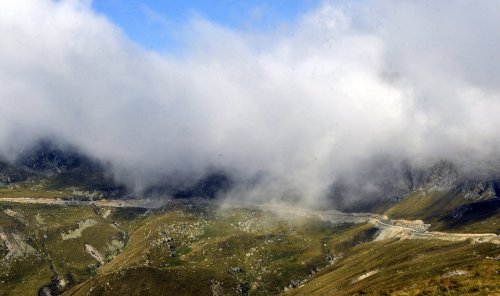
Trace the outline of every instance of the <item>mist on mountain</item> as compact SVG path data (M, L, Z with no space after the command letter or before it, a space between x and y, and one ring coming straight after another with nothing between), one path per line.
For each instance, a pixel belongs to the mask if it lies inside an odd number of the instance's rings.
M282 30L265 32L236 31L196 16L180 30L184 36L182 53L151 51L133 42L114 24L94 11L89 1L5 1L0 4L0 153L8 163L18 164L24 153L45 138L62 147L70 147L99 165L118 184L125 184L133 194L172 195L187 196L209 191L211 197L217 196L219 185L227 198L265 199L284 198L307 204L332 203L340 207L368 199L396 199L416 186L418 178L410 173L416 168L431 168L444 159L467 174L483 170L488 174L498 168L500 109L500 47L498 22L500 10L494 2L473 3L459 0L452 3L368 1L362 5L326 1ZM54 158L60 172L75 167L75 160ZM47 171L51 169L32 161L21 165Z

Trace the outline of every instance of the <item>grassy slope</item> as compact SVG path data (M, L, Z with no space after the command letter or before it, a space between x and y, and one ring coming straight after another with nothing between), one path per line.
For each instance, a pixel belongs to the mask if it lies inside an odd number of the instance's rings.
M413 219L411 220L421 219L425 221L436 221L446 212L453 210L453 209L469 202L471 202L460 196L449 197L446 193L432 192L428 194L423 194L418 192L414 192L405 198L386 212L389 217L396 219Z
M23 197L28 198L61 198L72 194L67 190L48 190L44 187L46 186L45 182L39 181L26 181L21 183L18 183L14 186L8 186L0 187L0 198L19 198Z
M53 198L78 197L73 190L77 190L85 192L92 192L96 190L112 190L118 188L111 184L110 181L100 174L96 174L78 171L67 172L49 177L39 177L20 182L13 184L0 186L0 198L6 197L11 198L27 197L28 198Z
M455 295L459 294L476 295L494 295L500 293L500 280L498 259L488 259L487 257L498 257L500 253L499 247L491 244L483 244L473 245L466 242L458 243L427 240L406 240L400 241L387 240L363 244L353 248L346 253L344 258L300 288L291 291L286 295L361 295L365 294L376 295ZM447 277L446 274L457 270L466 271L466 274ZM354 280L358 277L372 271L379 272L359 281Z
M68 292L64 295L151 295L212 295L209 285L209 279L213 277L212 271L208 269L187 269L182 267L178 267L167 271L163 269L145 266L136 266L138 267L129 268L117 273L111 273L96 277Z
M370 240L373 233L370 225L345 225L341 227L334 227L330 224L312 220L296 221L288 221L260 212L244 210L234 210L221 214L205 213L202 219L183 210L177 210L151 216L144 220L130 236L130 242L120 255L103 267L99 275L72 290L68 295L118 295L128 290L132 294L147 290L152 295L197 295L211 294L210 280L218 280L227 295L236 294L237 286L246 282L251 289L250 295L267 295L279 293L294 280L299 281L309 276L317 270L328 265L326 258L330 249L338 249L338 253L361 241ZM169 252L164 246L150 243L157 241L161 231L167 232L178 244L176 257L169 257ZM242 272L228 271L233 267L241 267ZM168 280L175 276L177 281ZM157 286L162 288L152 292Z
M50 266L61 276L71 272L76 281L84 281L94 274L96 269L96 260L84 252L84 243L90 243L106 256L111 256L113 252L110 246L113 240L123 240L123 233L113 225L111 221L96 214L92 207L66 207L43 205L0 203L0 226L4 231L22 234L37 251L37 253L26 257L22 257L10 262L3 262L0 267L0 295L35 295L37 290L42 286L49 283L52 273ZM78 228L78 223L87 219L91 219L95 221L94 225L82 231L80 236L63 240L61 234L71 232ZM6 208L13 210L23 217L21 220L8 216L3 212Z
M471 203L471 200L465 199L462 195L436 192L425 194L414 192L384 213L393 219L408 219L413 220L420 219L427 223L432 223L431 230L454 232L487 233L500 233L500 215L497 214L487 218L476 221L469 221L465 223L453 223L443 218L455 209L463 205Z
M237 295L238 285L247 284L251 295L279 294L293 282L299 286L305 278L311 278L302 288L290 290L292 294L301 293L305 295L336 293L342 295L350 295L363 291L374 294L387 293L411 295L425 292L441 294L447 291L482 294L498 292L498 261L485 258L500 256L499 247L487 244L473 244L423 240L370 242L376 232L370 224L336 225L312 219L289 219L254 210L242 209L219 211L203 207L179 206L171 209L155 212L138 209L98 209L90 207L62 207L56 206L0 203L0 226L5 230L21 233L32 239L28 242L40 252L0 267L0 295L33 295L43 285L49 283L51 274L50 261L61 276L70 271L80 284L64 295L211 295L213 286L226 295ZM113 254L109 247L113 240L128 241L123 251L101 268L97 268L96 261L83 251L83 244L88 242L111 259ZM95 220L96 224L81 232L81 236L62 241L61 233L68 233L78 228L78 223L87 219ZM353 284L353 279L364 273L378 269L379 273ZM176 256L170 257L171 252L163 240L170 236L175 243ZM447 278L441 276L457 269L468 271L465 275ZM3 213L6 208L16 211L23 218L17 219ZM330 266L326 259L328 255L336 259L335 263ZM112 212L106 219L99 215L108 210ZM243 271L230 271L234 267L240 267Z
M466 223L458 225L449 225L449 223L438 221L435 225L434 229L439 230L450 232L467 233L493 233L500 234L500 215L497 214L488 218L483 220L470 223Z

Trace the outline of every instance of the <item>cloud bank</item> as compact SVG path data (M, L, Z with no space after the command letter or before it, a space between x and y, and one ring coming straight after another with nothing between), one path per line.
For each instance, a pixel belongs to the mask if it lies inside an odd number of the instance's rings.
M0 154L10 159L39 139L49 137L76 146L84 153L109 164L116 178L138 191L166 179L197 179L213 169L223 170L242 182L253 180L259 185L245 190L245 195L263 198L297 196L311 202L321 201L331 184L340 178L353 175L369 160L382 155L392 160L424 161L445 158L469 164L497 160L500 147L500 46L500 7L494 0L475 3L468 1L364 1L343 5L328 1L308 12L286 28L271 32L252 32L236 31L196 17L179 29L185 45L180 53L161 53L147 50L127 39L124 33L103 16L94 12L89 1L26 0L0 2Z

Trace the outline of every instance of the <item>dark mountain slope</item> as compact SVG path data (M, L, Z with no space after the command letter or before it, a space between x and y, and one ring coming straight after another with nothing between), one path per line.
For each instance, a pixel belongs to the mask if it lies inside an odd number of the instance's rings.
M69 145L59 145L49 140L42 140L35 145L23 151L12 164L5 162L0 162L0 185L13 184L28 181L35 183L23 186L31 187L43 183L43 188L47 190L58 191L73 189L81 193L88 192L93 197L107 197L120 198L130 193L133 188L127 188L124 184L120 184L115 181L112 175L101 162L92 159ZM135 193L149 197L162 197L184 198L199 197L213 199L220 193L229 189L232 185L232 181L227 174L217 170L212 170L198 180L190 180L174 181L166 177L160 182L147 187L143 192Z
M384 213L394 219L420 219L433 225L433 229L440 230L448 230L453 229L466 230L462 227L481 232L500 232L499 204L500 190L500 171L496 168L486 167L479 170L467 170L449 161L438 161L431 165L411 165L406 162L396 163L389 159L383 158L368 163L352 175L356 177L345 177L332 184L330 195L332 202L338 210L349 212L371 212ZM485 223L486 218L489 222Z
M116 197L124 195L126 191L125 185L117 184L101 163L86 156L73 147L68 145L58 145L51 141L47 140L42 140L33 146L21 152L15 161L10 164L6 162L0 162L0 182L4 184L11 184L17 187L21 187L25 190L36 190L37 187L41 187L46 190L59 191L69 190L92 193L92 197Z

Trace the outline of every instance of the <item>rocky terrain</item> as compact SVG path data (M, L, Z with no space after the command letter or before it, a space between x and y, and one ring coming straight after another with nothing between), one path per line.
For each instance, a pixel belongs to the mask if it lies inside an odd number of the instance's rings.
M481 274L499 264L500 252L500 240L496 234L463 234L428 231L429 225L421 221L393 220L383 215L366 213L344 213L332 210L321 211L281 205L220 204L205 200L173 200L160 206L141 208L138 201L75 202L60 200L32 199L4 200L0 201L1 235L3 255L1 262L0 284L3 295L23 295L39 293L43 295L116 295L132 291L137 294L147 290L152 295L164 295L165 289L174 289L172 295L264 295L290 293L310 288L315 279L334 273L362 248L370 249L379 244L402 248L417 258L455 251L465 258L463 262L440 263L439 268L414 282L419 285L430 279L451 279L474 276L471 269L478 270L485 284L479 287L479 292L498 288L493 282L498 280L498 273ZM372 269L350 276L343 288L362 285L371 279L386 276L387 262L382 261ZM433 249L422 252L414 244ZM433 258L428 262L428 268L436 264ZM471 265L470 256L480 260Z

